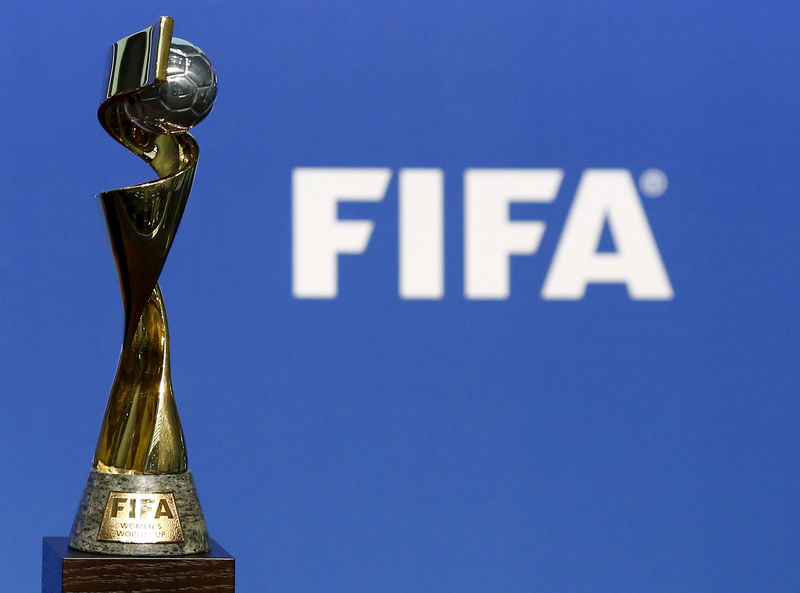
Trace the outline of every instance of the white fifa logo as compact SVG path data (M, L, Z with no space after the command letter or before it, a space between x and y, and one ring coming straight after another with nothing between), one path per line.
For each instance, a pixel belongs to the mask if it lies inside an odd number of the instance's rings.
M627 169L587 169L582 175L540 295L545 300L580 300L591 283L624 284L632 300L670 300L674 292L631 174ZM549 203L555 200L563 178L562 169L467 169L464 174L464 294L467 299L507 300L511 292L510 255L535 255L547 227L543 221L510 220L509 211L511 203ZM387 168L296 168L293 172L293 293L296 298L331 299L338 295L338 255L359 254L366 250L375 225L371 220L338 220L336 207L343 201L379 202L383 199L393 172ZM398 291L402 299L440 299L444 297L444 174L440 169L401 169L398 178ZM599 252L600 239L607 224L617 250L611 252Z

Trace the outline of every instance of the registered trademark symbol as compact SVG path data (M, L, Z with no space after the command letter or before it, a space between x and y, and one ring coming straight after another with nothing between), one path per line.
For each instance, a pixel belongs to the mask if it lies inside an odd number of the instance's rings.
M666 174L658 168L651 168L644 171L639 178L639 188L644 195L651 198L659 197L664 194L668 187L668 180Z

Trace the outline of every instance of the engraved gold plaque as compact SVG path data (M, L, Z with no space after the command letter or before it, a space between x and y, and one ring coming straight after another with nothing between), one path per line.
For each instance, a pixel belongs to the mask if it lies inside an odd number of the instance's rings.
M110 492L97 539L101 541L131 543L160 543L183 542L184 538L176 504L172 493L134 492Z

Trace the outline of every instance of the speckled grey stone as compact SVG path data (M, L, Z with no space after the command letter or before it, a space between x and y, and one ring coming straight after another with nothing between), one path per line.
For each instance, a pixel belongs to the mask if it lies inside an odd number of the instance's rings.
M113 555L136 556L168 556L202 553L210 551L209 537L191 473L147 475L126 475L103 473L92 469L71 529L70 547L81 551ZM175 501L184 538L184 542L156 543L129 543L102 541L97 539L110 492L172 492Z

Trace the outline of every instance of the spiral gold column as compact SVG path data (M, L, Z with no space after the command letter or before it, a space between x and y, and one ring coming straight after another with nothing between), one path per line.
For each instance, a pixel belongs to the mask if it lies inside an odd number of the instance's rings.
M175 473L185 471L187 463L183 436L172 390L169 365L169 343L166 313L157 281L178 227L192 185L198 152L197 144L189 134L156 136L137 127L125 117L123 98L115 97L105 102L100 110L101 123L112 136L151 165L162 178L144 184L106 192L100 195L119 272L125 310L125 327L121 357L102 426L94 461L98 470L119 473Z

